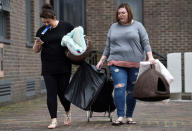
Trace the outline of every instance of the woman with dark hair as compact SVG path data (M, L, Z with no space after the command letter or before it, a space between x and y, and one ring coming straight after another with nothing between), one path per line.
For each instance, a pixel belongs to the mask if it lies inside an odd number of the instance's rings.
M36 34L37 39L35 41L33 48L34 52L37 53L41 51L42 71L42 75L43 75L47 91L47 104L51 119L51 122L48 128L56 128L57 124L57 94L65 110L65 116L64 125L70 125L71 123L70 105L71 103L67 100L64 97L64 92L67 87L68 86L71 74L71 65L72 67L70 60L66 57L64 52L65 52L66 47L62 47L61 44L62 37L68 33L72 30L73 30L74 26L69 23L56 20L56 16L52 7L50 4L45 4L42 8L42 13L41 11L40 18L41 18L44 25L38 29L37 33Z
M133 19L132 12L130 6L126 3L122 3L118 8L116 14L116 23L112 24L109 30L107 35L106 46L104 50L103 54L100 60L97 65L97 68L101 68L106 60L107 60L111 75L114 82L114 99L117 110L118 119L111 124L117 126L123 124L124 115L127 119L127 124L134 124L136 123L132 118L136 103L136 100L134 99L132 94L135 82L136 81L139 69L139 62L145 60L145 56L147 55L148 59L151 63L154 63L154 59L152 53L149 41L148 35L143 25L139 22ZM126 114L124 110L125 102L126 104Z

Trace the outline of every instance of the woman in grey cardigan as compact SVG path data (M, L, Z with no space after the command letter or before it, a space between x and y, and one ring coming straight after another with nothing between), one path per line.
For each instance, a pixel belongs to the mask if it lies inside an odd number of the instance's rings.
M151 63L154 63L154 59L152 53L149 41L148 35L143 25L139 22L133 19L133 17L130 6L126 3L122 3L118 8L116 14L116 23L112 24L109 30L107 35L106 46L104 50L103 54L100 60L97 65L97 68L101 68L106 59L114 82L114 99L117 110L117 114L118 118L117 120L113 121L112 125L116 125L117 126L123 124L123 119L125 115L127 119L127 124L134 124L136 123L132 118L136 103L136 101L133 97L132 93L139 69L139 62L145 60L145 56L147 55L148 59ZM126 104L126 114L124 110L125 102ZM126 97L125 95L126 92Z

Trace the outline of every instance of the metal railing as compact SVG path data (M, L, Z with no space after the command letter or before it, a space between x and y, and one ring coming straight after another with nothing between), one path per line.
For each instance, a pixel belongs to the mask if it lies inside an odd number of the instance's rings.
M97 51L96 50L92 50L89 54L88 58L86 60L89 64L96 65L97 63Z
M93 65L96 65L97 63L98 52L99 53L101 53L95 50L92 50L89 55L87 59L86 60L87 62ZM167 57L162 55L162 54L157 53L157 52L154 51L152 52L155 59L159 59L159 61L160 61L165 65L163 66L167 67Z
M159 61L161 61L166 68L167 66L167 57L160 54L154 51L152 51L153 55L155 58L155 59L159 59Z

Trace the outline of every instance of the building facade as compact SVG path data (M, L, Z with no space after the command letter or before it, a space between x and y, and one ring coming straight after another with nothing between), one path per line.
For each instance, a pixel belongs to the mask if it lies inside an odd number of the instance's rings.
M58 19L70 22L76 26L80 25L84 27L86 34L91 40L93 46L92 49L98 52L102 52L104 48L107 33L111 24L115 22L115 12L118 5L122 2L127 2L131 5L134 15L134 19L135 19L143 23L148 33L153 51L157 52L165 57L168 53L179 52L183 53L186 52L192 52L192 1L190 0L148 0L0 0L0 104L19 101L29 99L32 97L44 94L45 88L41 74L41 68L40 55L33 53L32 48L34 40L33 38L37 30L41 26L41 22L39 15L43 3L51 3L54 7Z

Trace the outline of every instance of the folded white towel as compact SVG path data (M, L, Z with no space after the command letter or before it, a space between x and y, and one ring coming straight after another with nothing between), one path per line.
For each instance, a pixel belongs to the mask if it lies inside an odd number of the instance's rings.
M173 77L164 65L157 59L155 61L155 70L161 73L165 78L169 84L170 86L173 81L175 79ZM150 67L150 62L148 61L144 61L140 62L140 64L139 73L137 78L145 71L149 69Z
M85 36L84 33L83 27L79 26L75 28L72 31L67 34L68 35L63 36L61 43L62 46L66 46L72 54L78 56L82 54L86 51L87 48L84 37Z

